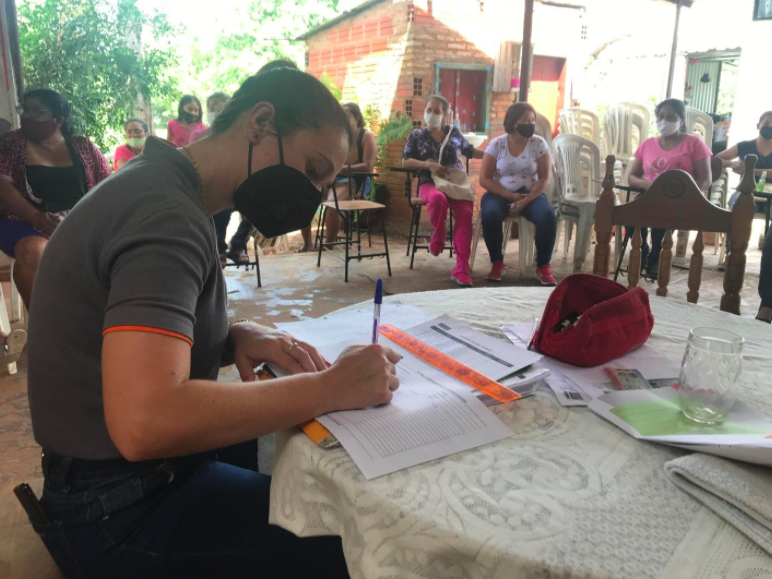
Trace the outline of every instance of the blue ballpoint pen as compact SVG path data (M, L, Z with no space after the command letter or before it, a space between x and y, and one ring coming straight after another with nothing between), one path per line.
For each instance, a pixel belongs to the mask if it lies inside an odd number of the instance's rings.
M374 301L374 315L372 339L372 344L377 344L378 340L380 320L380 312L382 301L382 295L383 291L382 286L382 279L379 278L376 285Z

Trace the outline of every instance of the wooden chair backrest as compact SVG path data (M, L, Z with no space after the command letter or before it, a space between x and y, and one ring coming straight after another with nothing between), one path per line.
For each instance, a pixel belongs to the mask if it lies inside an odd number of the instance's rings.
M645 193L631 203L615 206L614 184L614 156L607 156L603 192L596 205L595 222L597 241L593 273L606 278L609 272L611 229L622 226L635 227L628 269L628 287L638 287L641 269L641 227L666 229L659 261L657 296L667 296L672 260L673 230L698 231L690 264L687 300L692 303L698 302L703 260L702 232L725 232L731 242L724 277L724 291L721 301L721 310L740 314L740 292L742 288L746 262L746 252L750 237L754 206L753 192L755 188L754 170L757 159L753 154L745 158L745 174L738 188L740 195L731 212L717 207L706 199L690 175L680 170L667 171L659 176Z

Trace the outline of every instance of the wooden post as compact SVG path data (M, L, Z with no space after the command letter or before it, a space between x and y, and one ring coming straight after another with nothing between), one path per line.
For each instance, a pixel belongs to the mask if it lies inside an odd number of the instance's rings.
M693 245L693 253L690 262L690 266L688 278L688 284L689 290L687 294L687 300L691 303L697 303L699 298L699 291L703 266L703 252L704 248L702 231L698 231L697 236Z
M593 274L603 277L608 277L610 257L610 243L613 226L613 220L615 201L614 189L615 183L614 174L615 156L609 155L606 160L606 167L602 193L596 204L595 219L596 245L593 268Z
M674 29L670 63L667 86L666 98L670 98L672 95L672 91L674 79L676 57L677 55L678 37L680 22L680 17L683 0L678 0L676 11L675 25Z
M666 230L662 245L659 263L658 276L657 280L658 284L657 295L662 297L666 297L668 292L667 286L669 285L673 254L673 230Z
M728 234L729 244L729 252L726 259L726 270L724 276L724 292L721 299L720 310L740 315L740 293L742 289L746 264L746 252L750 238L755 206L753 193L756 187L754 171L758 159L756 155L746 155L745 160L744 174L738 188L739 194L732 211L730 230Z
M533 18L534 4L535 0L525 0L525 6L523 26L523 41L521 50L520 83L518 96L518 100L522 102L527 102L531 82L532 70L533 48L531 39L532 35Z
M628 288L631 289L638 287L642 264L641 262L642 254L641 249L642 243L641 228L636 226L631 243L632 249L630 255L628 265Z

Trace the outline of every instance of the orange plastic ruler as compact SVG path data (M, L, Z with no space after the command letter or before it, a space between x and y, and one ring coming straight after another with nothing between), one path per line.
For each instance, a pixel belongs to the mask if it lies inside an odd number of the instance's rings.
M379 329L380 334L423 359L427 362L497 400L504 403L520 399L521 395L509 389L489 378L408 334L388 324L382 324Z

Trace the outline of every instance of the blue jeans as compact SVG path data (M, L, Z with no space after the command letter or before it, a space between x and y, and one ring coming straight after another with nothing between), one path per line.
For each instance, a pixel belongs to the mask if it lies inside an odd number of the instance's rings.
M543 193L527 205L521 215L536 226L535 242L536 246L536 262L538 268L550 264L556 239L557 223L555 212ZM503 241L502 223L507 216L509 211L510 202L502 197L486 191L481 200L481 214L484 239L492 262L503 261L503 255L502 251Z
M41 504L51 523L35 527L66 579L106 578L119 579L289 578L348 577L339 537L299 538L282 528L268 524L270 477L215 460L213 453L178 458L131 463L122 459L90 461L51 456L44 461L45 486Z
M227 209L213 216L215 228L218 250L218 254L225 254L228 250L228 245L226 242L226 232L233 210ZM251 222L245 218L242 218L237 231L231 239L230 246L231 250L236 251L246 251L247 243L252 226Z

